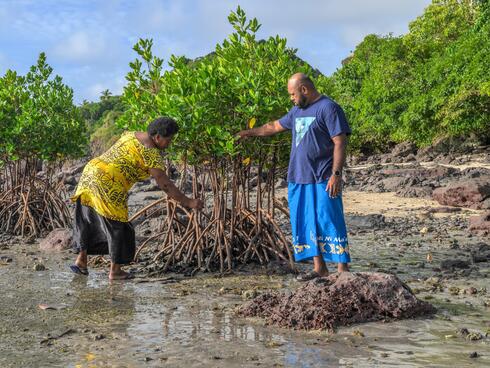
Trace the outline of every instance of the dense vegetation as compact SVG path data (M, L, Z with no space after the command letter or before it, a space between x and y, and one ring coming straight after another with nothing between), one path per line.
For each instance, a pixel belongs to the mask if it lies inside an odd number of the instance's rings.
M60 195L64 186L56 179L56 172L61 166L64 159L82 155L86 146L85 125L77 107L73 103L73 91L63 83L61 77L52 75L53 70L46 62L45 54L41 53L37 62L24 77L9 69L0 80L0 134L1 138L0 151L0 232L6 232L28 236L40 236L44 230L67 225L70 217L63 199Z
M344 61L344 65L329 77L320 77L319 84L324 91L332 96L344 107L354 130L352 142L355 148L370 151L388 148L391 144L404 141L411 141L421 145L429 145L438 137L476 135L482 143L490 140L490 7L488 1L454 0L434 0L422 15L410 24L408 34L397 37L369 35L356 48L351 56Z
M98 102L92 102L84 101L79 108L82 117L86 123L88 133L90 137L90 152L92 156L97 156L109 148L119 137L123 130L115 123L119 118L125 109L125 105L122 101L121 96L112 96L108 90L104 90L101 94L100 98Z

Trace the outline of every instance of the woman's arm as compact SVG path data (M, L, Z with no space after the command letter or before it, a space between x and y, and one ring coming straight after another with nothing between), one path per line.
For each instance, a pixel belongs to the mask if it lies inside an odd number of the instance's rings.
M177 201L186 207L200 209L203 207L203 203L200 199L194 198L189 198L176 187L175 185L164 172L163 170L156 168L151 168L149 171L151 176L155 179L158 185L162 190L166 192L169 197Z

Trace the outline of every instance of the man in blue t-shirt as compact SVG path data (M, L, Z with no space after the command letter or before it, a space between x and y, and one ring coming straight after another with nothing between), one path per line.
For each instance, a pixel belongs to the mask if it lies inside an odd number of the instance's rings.
M241 138L269 136L288 130L292 130L292 141L288 175L288 195L295 261L313 259L314 265L313 271L298 276L298 280L305 281L328 275L328 270L324 261L337 263L338 272L348 271L348 265L350 258L341 194L342 172L346 154L347 137L351 132L343 111L339 105L329 98L320 94L309 77L301 73L296 73L289 79L287 89L294 106L283 118L268 123L258 128L240 131L237 135Z

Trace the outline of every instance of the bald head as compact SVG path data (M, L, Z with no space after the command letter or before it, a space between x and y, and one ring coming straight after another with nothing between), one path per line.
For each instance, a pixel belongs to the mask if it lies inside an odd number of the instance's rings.
M302 73L294 73L290 78L288 82L288 86L290 84L295 87L300 88L298 87L304 86L309 89L315 89L314 83L313 82L306 74Z
M289 78L288 83L288 91L291 100L293 104L301 108L305 108L310 104L318 99L320 95L317 91L312 80L304 73L296 73Z

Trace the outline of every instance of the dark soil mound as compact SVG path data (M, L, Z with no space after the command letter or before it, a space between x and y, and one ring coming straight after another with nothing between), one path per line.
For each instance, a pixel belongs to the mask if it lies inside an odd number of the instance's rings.
M239 308L238 314L247 317L261 317L266 319L267 323L284 327L296 329L313 329L332 330L339 326L372 321L410 318L428 314L435 312L435 308L428 303L418 300L407 286L395 276L390 274L362 272L363 273L345 273L335 274L308 282L293 293L289 294L274 292L263 294Z

